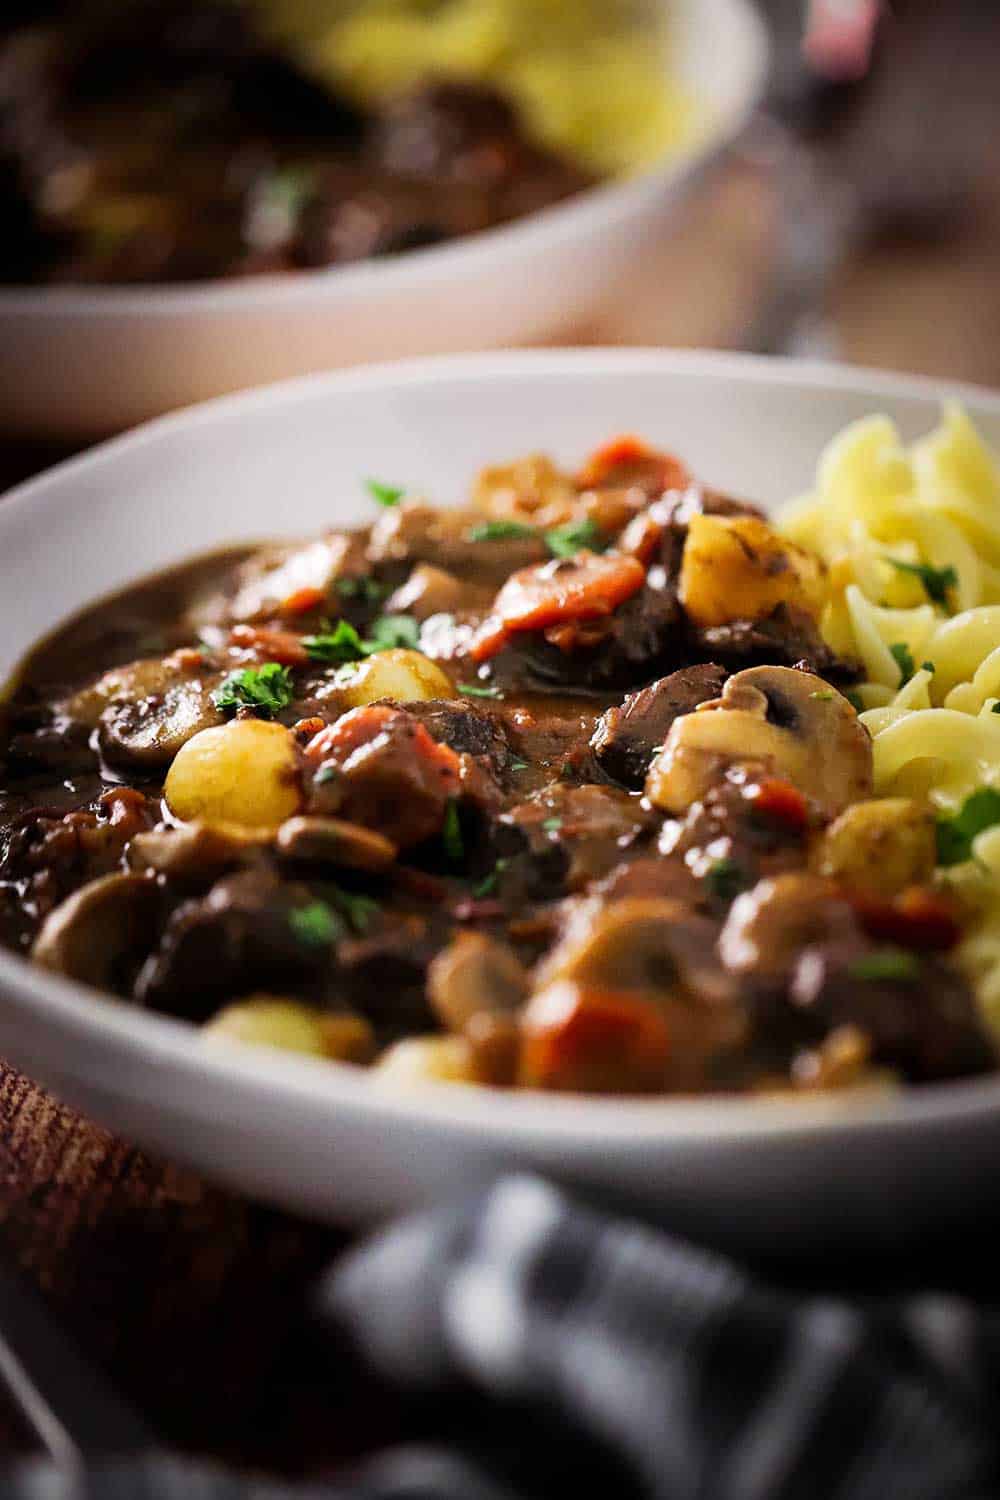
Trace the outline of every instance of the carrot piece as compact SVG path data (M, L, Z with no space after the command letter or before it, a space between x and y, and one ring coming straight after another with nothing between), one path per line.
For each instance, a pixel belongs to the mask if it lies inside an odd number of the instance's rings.
M407 736L407 756L432 767L439 777L453 785L453 795L461 791L462 761L458 753L435 740L421 723L403 710L395 709L385 705L373 704L351 710L323 729L305 746L304 753L309 762L318 763L333 757L343 763L355 752L390 730L397 724L405 724Z
M748 785L743 794L752 804L757 813L784 825L792 831L800 833L806 830L809 820L808 804L802 793L792 783L779 779L769 779Z
M300 666L306 664L310 658L301 638L292 632L269 626L254 626L242 624L233 627L230 636L231 642L245 650L254 652L259 661L274 661L286 666Z
M598 555L584 550L571 559L555 559L547 563L526 568L512 574L497 595L491 615L484 623L472 644L471 655L477 663L488 659L501 648L510 634L525 631L539 631L570 621L601 618L608 615L640 589L645 579L645 569L636 559L614 552Z
M519 1082L524 1086L555 1090L622 1093L654 1091L663 1087L670 1053L670 1036L664 1015L655 1002L625 991L585 987L569 981L558 981L532 998L523 1014Z
M954 947L961 935L961 927L951 903L939 893L929 888L916 886L907 888L891 902L849 895L850 902L865 930L877 940L920 951L946 951Z
M283 600L280 606L280 613L284 616L296 616L309 613L323 606L326 602L326 595L319 587L303 587L294 591Z
M629 482L629 471L641 467L660 467L657 483L662 485L661 493L668 490L686 488L692 480L687 467L673 456L655 450L635 435L620 435L601 446L590 456L576 476L576 485L582 490L597 488L619 477L616 471L623 471L620 477L623 483Z

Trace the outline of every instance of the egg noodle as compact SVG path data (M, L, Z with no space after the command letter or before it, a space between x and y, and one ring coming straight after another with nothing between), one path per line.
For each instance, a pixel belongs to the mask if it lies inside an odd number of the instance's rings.
M832 648L863 663L864 679L856 691L861 719L873 736L875 793L927 796L943 820L963 817L971 833L966 857L941 869L938 877L968 903L975 916L956 957L975 986L990 1022L1000 1028L1000 798L983 797L982 789L1000 789L1000 465L963 409L950 403L933 433L907 447L890 419L876 415L853 424L829 445L818 465L815 491L790 505L781 515L780 527L793 540L819 554L829 564L830 592L821 625Z
M430 77L465 77L492 82L519 104L530 132L551 148L566 153L596 172L614 174L638 169L689 140L700 115L691 97L669 68L669 36L655 23L638 24L634 0L251 0L266 29L280 41L296 49L306 66L366 102L375 101Z

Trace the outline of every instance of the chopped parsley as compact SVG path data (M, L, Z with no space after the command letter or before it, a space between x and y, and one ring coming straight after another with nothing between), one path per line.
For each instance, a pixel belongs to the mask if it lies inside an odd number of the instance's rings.
M531 538L537 534L535 529L518 522L501 520L488 522L472 527L467 534L468 540L474 542L495 541Z
M510 762L510 770L516 772L525 770L530 768L530 763L521 759L516 759Z
M355 933L364 934L367 930L373 917L380 909L379 904L375 899L363 894L351 892L338 887L331 887L332 899L338 911Z
M465 848L457 802L453 799L449 799L446 810L442 832L442 840L446 854L452 861L459 862L464 858Z
M732 858L718 858L712 862L705 873L704 879L712 894L722 901L730 901L747 888L749 883L741 866Z
M324 901L314 901L308 905L292 910L289 915L289 924L296 938L307 946L318 947L331 945L345 935L345 926L339 915Z
M350 663L380 652L399 647L418 649L419 625L412 617L404 615L380 616L372 625L370 638L363 639L353 625L343 619L331 630L323 634L303 637L303 644L312 659L332 664Z
M953 818L939 820L937 826L937 848L939 865L947 866L962 863L972 858L972 845L975 838L984 831L1000 823L1000 791L990 788L981 788L968 797L960 810Z
M267 662L256 668L247 668L229 674L211 696L216 707L225 714L244 708L251 708L264 718L272 718L292 701L293 687L289 669L275 662Z
M458 690L461 694L471 697L476 697L486 699L502 700L504 695L497 686L482 686L474 684L459 684Z
M555 832L561 830L563 820L559 817L550 817L543 822L541 826L547 832Z
M915 564L887 556L886 561L899 571L918 578L923 585L929 599L945 608L949 608L948 591L956 587L959 580L955 568L951 566L938 568L925 564Z
M357 660L363 655L363 643L357 630L347 621L341 619L333 629L318 635L311 635L303 638L302 643L311 658L320 662L340 664Z
M393 486L373 478L369 478L364 482L371 497L381 506L385 508L392 508L399 504L406 492L404 487Z
M933 675L936 670L934 663L929 660L926 660L921 663L921 669Z
M991 711L993 713L1000 713L1000 699L992 704Z
M411 616L403 615L382 616L375 620L371 627L370 637L361 643L362 652L366 655L375 654L385 650L402 647L409 649L418 649L420 628L418 622Z
M547 546L554 557L564 559L571 558L584 549L599 552L606 550L608 541L592 519L588 517L581 520L575 520L545 532L544 537Z
M921 968L919 959L910 951L888 947L877 950L854 961L849 968L849 973L852 978L871 982L886 981L909 984L915 983L920 978Z
M809 696L812 700L824 702L833 701L834 693L829 690L813 691Z
M500 876L508 866L509 862L506 858L500 858L496 862L493 870L488 874L473 889L472 894L475 899L480 899L489 895L495 891Z
M904 686L913 676L916 670L912 655L906 643L902 642L896 642L889 646L890 652L900 670L900 687Z

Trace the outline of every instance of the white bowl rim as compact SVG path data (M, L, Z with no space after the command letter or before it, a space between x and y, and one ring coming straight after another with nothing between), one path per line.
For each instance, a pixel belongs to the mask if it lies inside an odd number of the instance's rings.
M747 81L737 107L713 120L676 151L665 152L634 173L609 179L523 217L434 246L418 248L344 266L305 269L292 273L190 283L168 282L144 286L0 286L0 315L39 318L111 318L141 315L152 320L192 312L238 315L246 310L280 312L297 303L347 301L373 290L388 296L429 288L486 270L494 257L528 258L606 221L613 221L703 166L723 142L738 138L761 98L770 50L765 23L749 0L722 0L725 5L737 8L748 42Z
M0 949L0 990L35 1008L71 1049L75 1040L104 1046L108 1060L138 1056L158 1070L200 1083L207 1115L219 1086L241 1084L260 1098L309 1105L334 1121L338 1112L424 1123L450 1134L472 1133L499 1143L544 1145L573 1142L580 1150L614 1140L615 1149L636 1149L669 1139L693 1146L759 1142L864 1133L897 1136L914 1125L942 1127L1000 1109L1000 1076L904 1089L789 1098L716 1095L640 1099L548 1094L430 1084L408 1092L392 1093L362 1069L238 1044L207 1045L196 1027L125 1003L103 1000L87 987L37 968L16 954ZM435 356L300 377L209 401L152 421L62 463L0 497L0 539L8 516L51 487L69 491L77 475L115 464L119 456L179 435L187 429L249 416L258 410L370 387L398 388L460 378L488 383L494 374L591 375L596 379L616 372L667 373L860 394L873 399L912 398L936 402L953 397L1000 416L1000 392L959 381L733 353L587 348ZM73 1077L72 1052L60 1072Z

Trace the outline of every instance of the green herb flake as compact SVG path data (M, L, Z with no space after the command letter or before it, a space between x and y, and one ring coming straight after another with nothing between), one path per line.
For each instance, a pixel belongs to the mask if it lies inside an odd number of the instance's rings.
M887 981L912 985L919 980L921 972L920 960L911 952L896 948L886 947L863 956L852 963L848 971L851 978L871 982Z
M887 556L886 561L899 571L919 579L923 585L929 599L945 608L949 608L948 591L958 586L958 576L954 567L950 566L939 568L924 564L915 564Z
M322 785L332 782L338 779L341 773L337 767L329 765L322 765L316 773L313 779L315 784Z
M522 771L530 768L530 763L521 759L515 759L510 764L510 770L514 772Z
M828 702L833 701L834 695L832 691L826 690L813 692L809 695L812 700L823 702Z
M538 534L534 529L521 523L503 520L483 523L473 527L467 532L467 539L472 542L482 542L521 539L528 539Z
M412 617L407 615L391 615L380 617L373 622L369 638L361 642L361 650L366 655L372 655L386 650L398 648L418 649L420 629L418 622Z
M315 947L330 946L345 936L344 923L335 911L324 901L315 901L306 906L292 910L289 915L289 924L296 938L306 946Z
M969 796L958 813L953 818L939 820L937 824L937 841L938 863L944 867L966 862L972 858L972 845L975 838L984 831L1000 823L1000 792L991 788L981 788Z
M445 851L449 859L457 863L464 859L465 851L464 839L459 815L457 802L453 799L449 799L446 810L442 832L442 840Z
M497 686L482 686L474 684L459 684L458 691L466 696L485 699L502 700L504 695Z
M369 494L379 505L385 508L392 508L398 505L403 498L406 492L405 488L391 485L373 478L366 478L365 485Z
M558 832L562 827L563 820L559 817L550 817L544 821L541 826L545 832Z
M248 668L229 674L211 695L213 703L222 713L231 713L243 708L253 708L261 717L272 718L292 701L293 687L289 669L274 662L267 662L256 668Z
M335 886L332 890L332 899L340 913L354 932L358 934L366 933L374 916L379 912L381 906L375 899L364 894L347 891Z
M744 890L748 888L749 882L741 866L735 861L729 858L720 858L713 861L706 871L704 877L706 883L712 894L722 901L731 901Z
M847 690L842 695L850 704L858 714L864 712L864 705L859 693L853 690Z
M358 632L349 622L342 620L331 630L318 635L311 635L303 638L302 643L311 658L320 662L341 664L358 660L364 653L364 645Z
M1000 699L993 704L991 708L991 712L995 714L1000 714Z
M572 558L581 551L587 549L596 552L603 552L610 543L590 517L580 520L575 520L545 532L544 537L547 546L554 557L565 559Z
M905 686L913 676L916 670L912 655L906 643L901 642L891 644L889 648L891 654L900 670L900 687Z
M497 860L493 870L486 875L472 890L473 899L481 899L491 894L496 890L500 876L506 869L509 863L508 859L502 858Z
M385 598L390 589L384 584L367 576L355 577L349 576L337 580L335 584L336 591L343 599L359 599L368 604L375 604Z
M932 675L935 673L936 669L934 663L929 660L926 660L921 663L921 669Z

